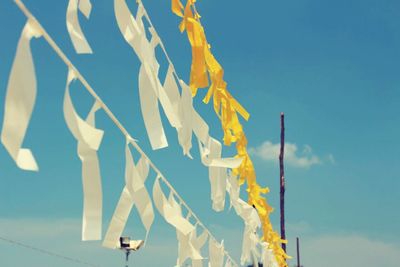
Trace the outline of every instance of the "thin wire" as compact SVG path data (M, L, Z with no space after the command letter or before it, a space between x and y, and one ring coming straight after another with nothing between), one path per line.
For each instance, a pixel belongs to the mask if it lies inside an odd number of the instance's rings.
M179 200L184 207L190 212L200 225L208 234L213 240L218 241L211 233L208 229L200 220L190 207L186 203L166 178L157 167L144 152L131 136L127 130L98 95L95 91L59 47L39 22L27 8L23 3L22 0L13 0L16 4L29 20L33 21L41 30L43 37L67 66L74 71L76 77L99 104L105 112L109 117L121 131L125 137L133 141L131 143L136 150L145 158L148 160L149 164L152 168L169 188ZM237 266L239 266L228 253L228 252L224 250L225 255ZM143 5L142 5L149 23L152 25L146 10ZM173 66L164 48L163 48L168 60L171 64ZM154 26L151 27L155 30ZM175 74L178 79L180 78Z
M88 266L95 267L100 267L97 265L95 265L78 259L69 257L39 248L29 245L13 240L6 238L0 236L0 240L17 246L32 250L33 251L44 254L50 256L62 259L68 261L77 263Z

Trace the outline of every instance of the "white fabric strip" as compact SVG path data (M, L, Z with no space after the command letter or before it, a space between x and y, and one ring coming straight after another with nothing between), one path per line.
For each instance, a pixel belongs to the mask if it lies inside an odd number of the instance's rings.
M240 189L238 184L237 177L228 174L228 177L226 191L229 193L230 197L231 206L233 206L237 214L237 215L241 217L245 225L243 236L241 262L242 265L249 263L251 264L258 263L260 258L260 239L257 233L257 229L261 228L261 222L256 209L251 206L239 197L240 193Z
M201 262L204 258L202 256L200 252L200 249L196 248L193 244L193 239L197 237L193 236L195 235L195 231L193 231L186 235L179 231L177 231L178 247L178 253L177 266L183 266L184 262L188 259L192 259L192 262L196 262L197 267L199 265L198 262L200 262L200 266L201 266ZM193 266L195 266L194 263Z
M119 239L121 236L124 229L133 205L136 205L141 220L146 230L146 240L154 219L154 211L150 197L145 186L145 182L148 176L149 170L149 164L147 160L141 158L136 166L135 166L132 155L129 148L129 143L133 140L127 140L125 152L126 161L125 176L125 180L126 184L123 190L105 237L103 242L103 246L114 249L119 247Z
M102 244L105 247L113 249L119 248L119 240L125 227L127 221L131 210L133 206L133 201L130 193L126 186L125 186L121 194L119 201L115 210L111 221Z
M268 243L264 242L262 242L262 256L261 254L262 263L264 267L279 267L272 249L268 248Z
M227 186L226 190L229 194L230 198L230 208L231 210L232 206L236 206L239 199L240 193L240 189L237 177L232 175L232 173L228 173Z
M82 31L79 21L78 14L78 10L88 19L89 19L91 11L92 6L90 0L70 0L67 8L66 19L66 23L68 32L72 42L75 49L78 54L93 54L92 50L85 37Z
M168 146L168 144L162 124L158 106L158 100L157 96L152 88L152 79L150 79L146 70L146 65L142 65L140 69L139 76L139 91L142 114L147 132L150 140L151 145L153 149L160 149Z
M260 240L257 234L255 229L246 224L245 229L243 235L242 254L241 255L241 265L250 264L257 264L259 261L261 255L260 254L258 246L260 242L259 240Z
M243 235L243 239L241 261L242 266L247 263L253 264L257 263L261 255L260 254L258 246L260 243L260 239L257 233L257 229L261 227L261 222L258 215L256 209L251 206L243 200L239 198L234 207L236 212L243 220L245 224L245 227Z
M84 203L83 206L82 240L101 240L102 230L102 195L101 176L97 151L101 143L104 132L95 128L95 113L100 107L97 101L93 106L87 117L86 121L81 118L77 113L71 99L69 87L72 81L76 79L74 72L70 69L68 73L67 83L65 91L64 102L64 115L67 125L71 132L77 140L78 144L78 155L82 163L82 178Z
M176 230L178 242L178 251L177 266L183 266L184 262L188 259L192 259L192 267L196 264L201 266L201 262L204 258L202 257L200 252L201 248L207 240L208 236L205 232L197 238L196 233L196 225L193 230L189 234L184 234L178 229ZM182 217L182 212L181 205L176 201L172 192L171 192L169 196L168 201L171 206L176 211L178 215ZM186 220L188 223L189 216L187 216Z
M166 197L163 192L161 188L160 181L161 177L157 177L154 183L153 190L153 200L156 207L162 217L170 224L180 232L184 235L187 235L194 230L194 226L184 218L182 216L180 212L180 207L175 205L171 205L171 204Z
M35 103L36 95L36 79L35 70L30 47L30 41L33 37L38 38L42 36L40 29L35 25L33 21L27 21L22 31L18 44L8 83L4 111L4 118L1 136L1 140L10 155L14 160L20 169L32 171L38 171L38 166L34 157L30 149L21 148L29 123Z
M142 55L141 44L141 40L144 34L137 23L137 22L130 12L125 0L114 0L114 11L118 26L122 34L127 42L134 50L137 55Z
M221 244L218 243L214 240L210 239L209 242L209 262L208 267L223 267L225 253L224 255L224 245L222 240Z
M154 220L154 211L153 206L150 195L145 186L145 183L148 177L149 171L149 163L147 159L141 157L138 163L135 168L132 168L133 172L132 178L132 188L130 189L131 193L132 199L136 207L142 222L146 230L146 234L145 241L147 241L148 235ZM135 175L134 171L136 169L137 173ZM130 150L128 155L132 156L131 155ZM133 158L132 161L133 164Z
M68 73L67 85L66 87L64 99L64 115L67 125L75 138L88 145L92 150L98 150L104 133L102 130L97 129L90 125L81 118L76 112L71 99L69 90L69 86L72 81L76 79L75 74L71 68Z
M178 129L178 139L179 143L183 149L183 153L191 158L190 151L192 144L192 140L193 118L192 120L193 114L193 101L191 91L188 85L186 85L183 81L179 81L182 89L179 111L182 123L182 127Z
M242 161L242 158L221 158L222 154L222 147L221 143L217 140L211 137L207 140L206 146L207 145L206 149L200 144L201 159L203 163L205 166L216 167L235 168L239 167Z
M169 65L168 68L166 76L164 82L163 87L165 91L175 113L176 115L177 113L179 117L181 117L179 113L180 105L180 99L181 97L178 86L174 77L174 70L172 65Z
M100 166L96 150L91 149L85 142L78 142L78 153L82 163L82 177L84 197L83 214L82 236L82 240L101 240L102 236L102 190ZM86 120L89 125L95 127L95 113L100 107L96 101Z
M227 184L226 186L227 176L227 168L236 168L241 164L242 158L221 158L222 152L222 146L220 142L210 136L207 141L207 147L203 147L203 146L199 140L199 148L202 162L204 165L209 167L209 178L211 186L211 196L213 209L218 212L223 211L225 204L225 199Z
M202 234L198 236L196 235L196 231L194 231L194 234L193 234L191 243L195 249L196 250L200 252L209 238L209 237L206 231L202 231L204 232ZM202 267L203 265L203 260L205 259L192 259L192 267Z
M227 259L224 267L232 267L233 266L232 263L228 257Z

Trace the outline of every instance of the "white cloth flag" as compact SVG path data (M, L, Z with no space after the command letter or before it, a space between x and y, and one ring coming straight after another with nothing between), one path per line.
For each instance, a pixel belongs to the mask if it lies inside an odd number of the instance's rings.
M261 222L256 209L251 206L240 198L238 198L233 205L237 214L242 218L245 224L245 227L243 235L243 239L241 260L241 264L250 263L254 264L257 263L260 256L258 245L260 244L260 239L257 233L257 229L261 227Z
M232 267L233 266L231 260L228 258L226 261L225 266L223 267Z
M126 159L125 178L126 184L121 194L120 198L103 242L103 246L114 249L119 247L119 239L121 236L124 229L133 205L136 205L141 220L147 232L146 233L146 241L151 227L154 220L154 212L151 200L146 188L145 184L149 171L149 163L143 156L135 167L132 155L129 148L129 144L132 140L128 139L127 142L125 152Z
M71 68L68 73L67 85L66 87L64 99L64 114L67 125L76 139L85 143L93 150L98 150L104 133L102 130L97 129L90 125L81 118L76 112L71 99L69 91L69 86L72 81L76 79L76 75Z
M260 239L257 233L257 229L261 226L261 222L258 215L256 209L251 206L243 200L239 198L234 207L237 213L243 220L245 224L245 227L243 235L243 239L241 261L242 266L247 263L256 264L260 258L260 254L258 246L260 243Z
M193 230L189 234L184 234L178 229L176 230L178 242L178 253L177 266L182 266L187 259L192 259L192 267L202 266L202 260L204 259L201 255L200 251L208 239L208 235L205 231L199 236L196 235L196 225ZM168 201L171 206L176 211L179 216L182 216L182 212L181 205L176 201L172 192L171 192L169 196ZM188 222L190 214L185 220Z
M32 21L28 20L25 25L21 34L18 44L8 83L4 111L4 118L1 136L1 140L10 155L14 160L19 168L31 171L38 171L38 166L34 157L30 149L22 148L23 141L27 130L34 106L36 97L36 79L34 65L31 52L30 41L33 37L38 38L42 36L40 28Z
M82 234L82 240L101 240L102 236L102 190L100 166L96 150L91 149L85 142L78 142L78 153L82 163L82 175L84 198L84 200ZM96 101L86 120L90 126L95 127L95 113L100 107Z
M221 158L222 154L222 146L220 142L213 138L209 136L206 146L208 147L203 147L202 143L199 140L199 148L201 156L201 159L204 165L209 167L209 178L211 186L211 192L212 206L215 211L220 211L224 210L225 202L227 174L227 168L236 168L241 164L242 160L241 158Z
M167 139L163 128L159 110L158 105L158 101L157 96L154 92L151 85L152 80L146 72L146 65L142 65L140 69L139 76L139 91L142 114L147 132L150 140L151 145L153 149L160 149L168 146Z
M236 206L237 203L239 199L240 193L240 189L237 177L232 175L232 173L228 173L227 186L226 190L229 194L230 198L230 208L231 210L232 206Z
M85 37L80 26L79 21L78 14L78 10L88 19L89 19L91 11L92 6L90 0L70 0L67 8L66 19L66 23L68 32L73 44L75 49L78 54L92 54L92 50Z
M248 263L251 264L256 264L259 262L260 254L258 246L260 242L259 240L260 240L257 234L255 229L246 224L245 227L243 235L242 253L241 256L241 264L244 265Z
M179 231L183 234L186 235L193 231L195 229L193 225L188 221L184 218L182 216L180 211L180 207L175 205L171 205L171 204L166 197L161 188L160 181L161 177L157 177L154 183L153 190L153 198L154 204L162 217L170 224Z
M65 91L64 102L64 115L67 125L71 132L78 142L78 155L82 163L82 177L84 204L83 209L82 236L82 240L101 240L102 228L102 194L101 177L98 157L97 152L100 146L104 132L102 130L95 128L95 113L100 107L96 101L87 117L86 121L79 116L76 111L70 96L70 91L69 87L72 81L76 79L74 72L71 68L68 73L67 83Z
M224 244L222 240L221 244L217 243L215 240L211 239L209 241L209 263L208 267L223 267L224 259L225 255Z
M178 254L177 265L175 266L183 266L184 262L188 259L192 259L192 267L198 266L202 266L202 260L205 260L202 256L200 251L201 247L196 247L192 242L197 240L196 239L202 237L196 237L195 235L195 231L193 231L186 235L179 231L177 231L178 247Z
M194 231L191 242L192 242L193 247L198 251L200 252L203 246L204 246L208 239L208 235L206 231L203 231L202 235L196 236L196 231ZM202 267L203 265L203 260L205 259L192 259L192 267Z
M273 249L268 248L268 243L264 242L262 242L262 256L261 254L262 263L264 267L279 267L278 262L277 264L276 258L272 250Z
M181 80L179 80L180 87L182 88L182 92L180 95L178 86L174 77L174 70L172 65L169 65L164 83L164 89L172 105L175 112L179 117L183 126L177 129L179 143L183 149L183 153L191 158L190 151L192 144L192 133L194 132L197 137L201 142L206 143L209 138L209 128L207 124L196 111L193 106L193 100L191 90L189 86Z
M237 177L233 176L229 173L227 183L227 187L226 189L230 196L231 207L233 206L238 216L242 218L245 224L245 229L244 229L242 246L241 263L243 265L247 263L254 264L259 262L260 254L259 247L260 243L260 239L257 233L257 229L261 227L261 222L256 209L251 206L240 198L240 189L238 185Z

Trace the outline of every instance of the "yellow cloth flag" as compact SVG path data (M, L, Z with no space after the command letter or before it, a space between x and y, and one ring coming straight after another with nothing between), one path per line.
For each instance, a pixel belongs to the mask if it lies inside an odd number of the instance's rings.
M286 243L286 240L281 240L280 235L274 231L271 223L269 217L273 209L267 202L263 195L269 192L269 188L263 188L257 183L255 170L252 162L247 150L247 139L242 126L239 120L238 115L242 116L245 120L249 120L249 114L245 109L229 92L227 88L227 84L224 80L224 70L212 53L206 37L204 29L200 21L200 15L198 14L194 5L195 0L188 0L185 6L178 0L172 0L172 12L183 19L178 28L182 32L186 31L192 50L192 60L190 78L190 87L192 91L192 96L195 97L199 88L209 88L203 102L207 104L212 99L215 112L220 119L224 135L223 140L225 145L230 145L236 143L237 157L243 158L242 164L237 168L233 170L235 175L239 176L239 185L247 183L248 200L249 204L254 206L257 210L262 223L263 235L263 240L269 244L269 247L273 252L280 267L287 267L286 259L290 258L281 247L281 243Z

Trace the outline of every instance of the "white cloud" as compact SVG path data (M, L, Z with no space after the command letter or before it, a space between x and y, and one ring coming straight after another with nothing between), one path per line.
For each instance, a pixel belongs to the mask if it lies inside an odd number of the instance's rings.
M322 164L322 160L317 156L313 154L312 148L308 145L304 145L302 150L300 151L297 145L293 143L285 143L285 154L284 156L286 164L294 167L303 168L308 168L314 165ZM274 144L270 141L266 141L258 147L249 149L250 153L257 156L266 161L271 161L278 162L279 158L280 150L280 143ZM330 159L333 160L333 156L331 155Z

